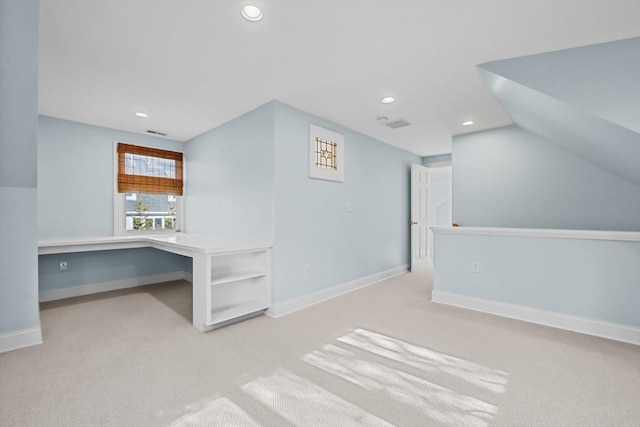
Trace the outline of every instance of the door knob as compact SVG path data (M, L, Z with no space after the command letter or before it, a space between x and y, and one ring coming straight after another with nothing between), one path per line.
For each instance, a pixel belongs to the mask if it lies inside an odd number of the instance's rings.
M419 223L415 221L410 221L410 224L412 225L416 225Z

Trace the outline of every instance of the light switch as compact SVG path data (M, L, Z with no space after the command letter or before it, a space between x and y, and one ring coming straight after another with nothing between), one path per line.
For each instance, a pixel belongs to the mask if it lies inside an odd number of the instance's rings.
M345 212L349 213L352 212L353 209L352 204L351 202L347 202L345 205Z

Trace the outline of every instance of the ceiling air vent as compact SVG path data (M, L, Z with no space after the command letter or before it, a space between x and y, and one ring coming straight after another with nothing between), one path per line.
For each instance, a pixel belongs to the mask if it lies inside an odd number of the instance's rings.
M396 129L401 127L410 126L411 124L405 120L403 119L397 119L399 120L389 121L391 122L386 122L385 125L393 129Z
M162 136L167 136L167 134L165 133L160 132L152 130L148 130L145 132L152 134Z

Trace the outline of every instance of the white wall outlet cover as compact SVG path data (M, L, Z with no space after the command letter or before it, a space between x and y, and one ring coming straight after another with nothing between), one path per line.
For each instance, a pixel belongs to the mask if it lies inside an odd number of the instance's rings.
M478 272L480 271L479 262L478 263L477 261L472 263L472 272Z

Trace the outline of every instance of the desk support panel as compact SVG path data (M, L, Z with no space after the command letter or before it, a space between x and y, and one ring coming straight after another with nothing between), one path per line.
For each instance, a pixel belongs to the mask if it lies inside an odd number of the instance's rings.
M209 289L211 281L211 256L204 253L195 253L193 256L193 282L192 286L193 304L193 316L192 323L195 328L201 331L205 331L209 329L207 326L207 311L209 296Z

